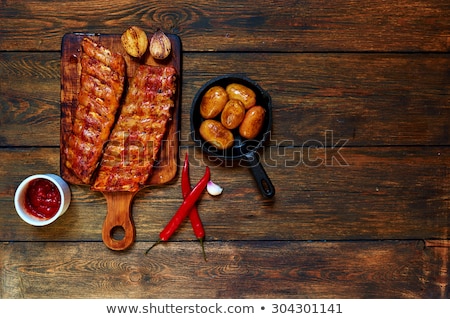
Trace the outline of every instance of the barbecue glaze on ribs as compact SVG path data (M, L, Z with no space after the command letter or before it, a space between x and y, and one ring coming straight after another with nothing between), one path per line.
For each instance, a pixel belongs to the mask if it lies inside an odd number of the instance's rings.
M112 131L105 149L96 180L92 186L93 190L106 192L121 191L137 191L147 180L151 173L159 152L162 141L165 135L168 122L171 118L176 88L176 70L172 67L164 67L141 65L137 70L129 85L124 104L121 109L119 117Z
M64 150L66 167L72 171L84 184L89 184L101 158L104 146L107 141L112 128L124 89L126 66L124 58L119 53L113 53L108 49L88 38L84 38L81 44L82 50L80 88L78 95L78 105L74 115L71 132L66 141L66 146Z

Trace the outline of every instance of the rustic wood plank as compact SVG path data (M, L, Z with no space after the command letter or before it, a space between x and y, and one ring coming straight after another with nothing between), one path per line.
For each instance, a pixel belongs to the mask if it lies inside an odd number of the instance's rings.
M0 298L168 298L288 298L450 298L448 286L448 248L425 247L421 241L352 242L288 242L220 242L208 243L206 247L208 262L203 261L199 244L194 242L170 243L156 247L147 256L143 254L150 243L137 243L134 249L119 253L108 250L99 243L4 243L0 245L0 275L1 279Z
M208 80L216 76L228 73L243 73L256 80L272 95L274 110L272 145L299 145L324 142L325 134L331 130L335 138L345 140L348 146L387 145L449 145L450 84L448 80L450 55L358 54L275 54L185 53L183 59L181 138L183 144L191 144L189 136L190 106L197 90ZM59 133L60 100L59 53L0 53L0 110L2 114L0 121L0 146L59 146ZM289 65L289 77L280 65Z
M449 37L450 31L450 8L446 0L431 0L423 1L405 0L390 2L379 0L361 3L350 0L323 1L309 0L257 1L239 2L221 1L214 5L207 1L171 1L161 6L159 1L146 1L138 4L134 1L126 0L115 1L113 7L107 2L89 1L2 1L0 15L3 30L0 40L0 50L41 50L59 50L60 39L65 32L79 32L121 33L130 25L139 25L151 31L160 28L183 37L184 49L188 51L282 51L286 52L313 51L421 51L448 52L450 45Z
M450 227L450 153L448 147L420 147L324 148L306 147L302 148L266 148L262 155L262 163L277 190L274 200L264 200L259 193L248 168L219 166L202 155L199 150L190 149L192 183L200 179L206 164L211 167L212 179L225 188L223 195L216 198L205 194L198 207L205 225L207 240L348 240L411 239L447 239ZM66 214L53 224L42 228L32 227L21 221L15 212L12 198L17 185L29 174L46 172L57 173L59 166L59 149L0 149L0 202L3 208L0 217L0 224L4 226L0 236L1 241L101 241L101 230L106 212L106 202L101 194L80 186L72 186L73 197L72 204ZM156 241L159 233L182 202L179 175L172 184L144 189L137 194L133 204L133 217L136 227L136 241ZM171 240L195 240L190 224L185 222ZM186 149L182 149L179 156L183 159Z
M0 123L0 146L17 145L24 145L57 146L56 142L59 142L60 96L59 70L60 66L58 54L0 54L0 110L1 114ZM35 140L30 143L26 141Z

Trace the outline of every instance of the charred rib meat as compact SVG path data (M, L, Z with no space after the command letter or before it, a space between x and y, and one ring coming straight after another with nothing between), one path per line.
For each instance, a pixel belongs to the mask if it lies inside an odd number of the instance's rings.
M131 80L118 120L112 131L102 159L97 177L92 187L93 190L110 192L115 191L137 191L147 180L152 171L156 159L171 116L174 105L174 98L176 87L176 70L172 67L161 67L145 65L141 65L137 70L135 75Z
M78 94L78 104L73 121L72 130L67 139L64 151L66 160L64 164L85 184L90 184L94 172L101 158L104 146L107 141L115 120L115 116L119 107L124 88L126 66L124 58L119 53L113 53L108 49L88 38L83 38L81 45L82 49L80 90Z

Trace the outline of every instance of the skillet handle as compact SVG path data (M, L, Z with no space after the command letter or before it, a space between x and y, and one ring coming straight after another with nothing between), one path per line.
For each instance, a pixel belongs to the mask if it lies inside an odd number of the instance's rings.
M254 152L246 155L247 166L248 165L260 191L263 196L267 198L272 198L275 194L275 188L260 162L260 159L258 153Z

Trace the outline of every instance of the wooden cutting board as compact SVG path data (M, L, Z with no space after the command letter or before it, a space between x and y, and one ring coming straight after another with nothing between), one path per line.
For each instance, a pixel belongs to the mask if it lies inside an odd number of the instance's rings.
M114 52L120 53L124 56L127 66L127 76L132 77L137 67L141 64L172 66L177 70L177 92L175 98L175 105L172 118L168 124L168 129L160 150L159 159L151 175L144 186L161 185L169 182L175 177L178 167L178 152L179 142L178 138L180 117L181 63L181 42L178 36L167 33L172 45L172 54L163 61L155 60L147 53L140 62L126 53L121 44L120 35L72 33L64 35L62 40L61 55L61 111L60 168L60 175L71 184L84 185L64 164L65 160L64 150L66 146L65 142L72 129L72 123L76 108L79 88L81 67L80 63L81 53L81 42L84 37L89 37ZM135 237L135 229L132 217L132 201L137 192L103 192L107 202L107 211L102 230L102 239L107 247L114 250L124 250L134 243ZM152 34L148 33L149 43Z

